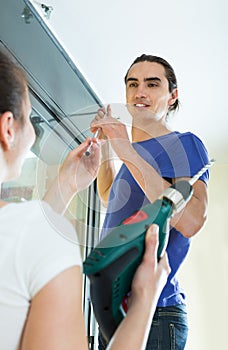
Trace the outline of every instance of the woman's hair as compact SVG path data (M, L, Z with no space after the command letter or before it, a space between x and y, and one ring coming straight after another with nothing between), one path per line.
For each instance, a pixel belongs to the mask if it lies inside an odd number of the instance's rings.
M22 102L24 98L26 92L27 86L27 80L25 75L23 71L12 61L10 57L5 54L4 52L0 51L0 115L7 111L11 111L15 119L23 122L22 106Z
M165 75L168 81L169 87L169 92L172 93L172 92L176 87L177 89L177 81L176 76L174 70L170 64L164 59L160 57L151 55L143 54L142 55L136 58L129 68L125 76L125 84L126 84L129 71L132 66L137 63L146 61L150 62L154 62L160 64L164 67L165 71ZM169 111L169 112L178 110L179 108L179 100L177 99L174 104L170 106Z

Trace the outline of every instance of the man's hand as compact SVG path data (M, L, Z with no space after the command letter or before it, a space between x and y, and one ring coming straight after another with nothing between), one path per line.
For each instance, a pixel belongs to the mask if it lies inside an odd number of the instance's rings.
M97 114L91 124L91 132L96 132L99 128L99 135L98 137L103 139L108 138L114 151L120 159L126 152L131 152L132 148L129 138L127 130L126 125L117 120L117 118L113 117L110 105L107 106L107 112L104 107L99 109Z

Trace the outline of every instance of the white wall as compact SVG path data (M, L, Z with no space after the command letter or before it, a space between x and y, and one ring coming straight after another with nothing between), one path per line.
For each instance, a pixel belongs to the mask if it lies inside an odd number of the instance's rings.
M193 243L190 254L181 271L180 275L182 283L187 292L190 330L187 350L205 350L226 349L227 345L227 322L228 306L227 302L228 288L228 231L227 227L228 211L228 204L227 199L228 193L227 189L228 169L228 164L220 165L215 163L214 167L211 170L211 176L209 186L209 198L208 219L206 225L198 235L193 238Z

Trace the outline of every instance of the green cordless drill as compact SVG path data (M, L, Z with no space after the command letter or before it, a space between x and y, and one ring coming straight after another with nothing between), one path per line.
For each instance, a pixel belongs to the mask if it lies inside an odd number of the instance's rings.
M162 256L167 246L169 235L169 226L171 217L176 213L181 211L190 199L193 193L192 186L198 179L214 162L212 159L208 164L201 169L195 176L188 181L184 180L178 181L165 190L159 199L153 203L145 206L123 221L115 228L94 248L86 259L83 264L83 271L88 277L90 281L90 295L93 306L95 316L100 328L102 334L108 342L125 315L122 305L123 298L131 291L131 284L134 274L142 259L145 247L145 236L148 226L155 222L159 227L159 244L157 254L158 259Z

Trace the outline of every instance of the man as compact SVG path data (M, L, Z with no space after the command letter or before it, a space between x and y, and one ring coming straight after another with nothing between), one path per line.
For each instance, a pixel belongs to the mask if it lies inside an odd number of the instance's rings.
M99 110L91 125L91 131L100 130L99 138L104 138L102 149L103 160L98 175L98 187L100 198L107 207L107 210L101 234L101 240L114 227L144 205L157 199L163 191L178 179L192 177L203 166L208 163L207 151L199 138L189 132L184 133L172 132L167 125L168 114L177 109L179 104L178 97L177 80L173 69L167 61L159 57L150 55L142 55L136 59L130 67L125 78L127 107L132 117L132 142L130 142L125 125L113 118L110 106ZM194 191L193 196L184 209L173 217L171 221L170 233L167 251L171 268L171 273L159 299L147 344L147 349L173 349L172 344L175 344L175 349L184 349L186 343L188 330L184 291L180 288L176 275L188 252L191 238L201 229L206 219L207 203L207 191L208 171L193 185ZM123 164L116 176L110 149L113 149L115 153L123 163ZM100 350L105 348L104 340L100 334Z

